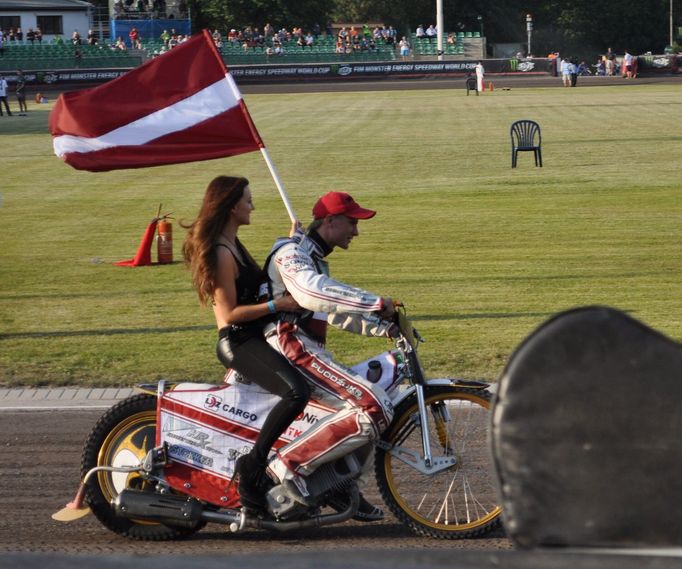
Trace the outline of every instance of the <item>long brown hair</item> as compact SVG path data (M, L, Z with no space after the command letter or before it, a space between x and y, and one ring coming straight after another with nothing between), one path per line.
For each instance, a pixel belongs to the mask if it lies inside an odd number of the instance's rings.
M182 249L185 262L191 272L193 284L197 292L201 305L206 305L212 297L216 288L217 258L215 250L215 244L230 216L233 208L243 196L245 188L249 183L247 179L242 177L218 176L210 182L206 190L199 213L195 221L189 225L180 224L188 230Z

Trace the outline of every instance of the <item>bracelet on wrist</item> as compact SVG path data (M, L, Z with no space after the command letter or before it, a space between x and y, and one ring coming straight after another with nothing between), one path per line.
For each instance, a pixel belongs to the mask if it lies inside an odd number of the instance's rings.
M269 300L271 301L268 301L267 306L270 313L276 313L277 311L273 300Z

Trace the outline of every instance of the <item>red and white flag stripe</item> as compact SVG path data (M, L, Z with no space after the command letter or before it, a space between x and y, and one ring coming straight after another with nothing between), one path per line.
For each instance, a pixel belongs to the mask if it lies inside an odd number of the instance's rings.
M252 122L237 86L224 65L208 33L205 32L117 79L94 89L63 94L49 117L55 153L75 168L93 171L143 167L211 159L259 150L263 144Z

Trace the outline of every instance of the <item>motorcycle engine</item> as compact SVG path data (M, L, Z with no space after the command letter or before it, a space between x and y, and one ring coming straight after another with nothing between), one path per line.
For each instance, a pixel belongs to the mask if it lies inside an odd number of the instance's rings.
M292 496L283 485L277 485L270 490L267 495L268 507L272 515L278 519L285 520L295 519L322 505L322 501L330 492L342 490L359 477L361 472L361 465L355 454L349 454L334 462L322 465L312 474L305 479L307 488L310 495L309 501L316 505L311 507L301 503Z

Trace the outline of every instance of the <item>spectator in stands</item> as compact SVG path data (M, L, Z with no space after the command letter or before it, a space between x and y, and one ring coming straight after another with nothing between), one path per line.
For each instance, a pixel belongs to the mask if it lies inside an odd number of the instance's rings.
M79 46L75 46L74 57L74 61L75 67L80 67L80 65L82 58L82 53Z
M366 22L363 27L362 35L366 38L372 37L371 36L371 31L369 26Z
M96 45L98 41L97 36L93 30L89 29L87 36L87 41L88 45Z
M72 34L71 40L73 45L77 46L81 45L81 37L78 31L79 30L74 30Z
M8 116L12 116L7 99L7 92L8 86L7 82L1 74L0 77L0 116L3 116L2 107L3 103L7 112Z
M359 32L354 26L351 26L351 27L348 33L348 36L353 43L355 43L356 38L358 38Z
M421 24L417 27L415 35L419 39L421 39L426 37L426 36L423 25Z
M168 48L171 49L179 45L179 40L177 35L175 34L171 34L171 36L168 42Z
M321 34L321 28L319 23L315 23L313 26L312 30L312 34L316 41Z
M16 41L15 38L15 32L14 28L10 28L7 34L4 38L5 42L12 42ZM0 29L0 35L2 35L2 31Z
M4 36L2 30L0 30L0 56L4 56Z
M266 39L270 38L274 35L275 31L273 27L270 23L266 23L263 33Z
M134 48L136 40L138 39L138 31L137 29L134 25L129 32L129 36L130 44L131 48Z
M121 36L119 36L116 41L115 45L115 49L121 50L122 51L126 51L127 49L126 45L124 41Z
M32 45L34 44L35 40L35 34L32 28L29 28L26 34L26 40Z
M389 26L389 27L385 35L385 40L387 44L391 45L395 45L397 37L397 31L392 27L394 26Z
M361 50L361 46L360 41L357 35L356 36L352 38L351 43L352 49L354 52L358 52Z
M165 29L164 29L160 36L160 39L163 43L165 47L168 47L168 43L171 37L169 32Z
M449 45L455 45L456 43L456 37L453 33L449 33L447 37L446 43Z
M16 96L19 106L19 116L27 116L26 93L26 84L25 77L22 70L20 68L17 73L15 88L15 92Z
M236 42L237 40L238 35L236 29L233 28L228 32L227 39L232 43Z
M342 27L339 31L337 35L338 40L344 43L345 45L347 38L348 40L348 32L345 27Z
M375 41L377 41L381 40L384 36L384 29L378 26L374 28L373 33L373 37Z
M215 44L217 45L217 43L221 41L221 34L219 30L217 29L215 29L212 34L212 38Z
M166 5L165 0L154 0L153 3L153 10L156 18L157 17L161 17L165 16L166 10Z
M23 43L23 32L21 28L22 27L18 27L15 34L16 40L19 43Z
M121 1L122 0L117 0L114 2L113 9L113 18L115 19L119 19L125 17L125 9Z
M339 39L337 39L335 49L335 53L340 54L344 54L345 52L345 42Z
M599 56L597 62L595 65L595 74L598 76L603 76L606 74L605 65L605 58L601 56Z
M435 26L434 25L430 25L425 32L427 37L432 38L436 37L437 35L437 30Z
M53 43L56 45L60 45L58 46L64 45L64 41L61 35L55 35L53 39Z
M37 27L34 32L34 34L35 40L39 43L37 44L42 44L43 35L40 27Z
M274 53L276 56L280 56L284 55L284 50L282 44L277 40L276 39L273 43L274 47Z
M405 36L404 35L399 43L400 55L404 61L405 61L410 54L410 46L409 42Z

